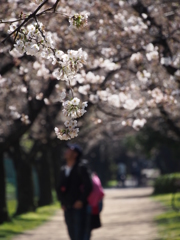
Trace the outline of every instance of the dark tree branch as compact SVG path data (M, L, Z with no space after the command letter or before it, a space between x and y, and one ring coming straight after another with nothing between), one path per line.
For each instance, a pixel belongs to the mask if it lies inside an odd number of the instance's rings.
M171 131L173 131L178 138L180 139L180 128L177 126L176 125L170 117L168 112L165 110L163 105L159 105L158 108L161 114L165 120L169 127Z
M162 31L162 26L156 23L155 19L151 17L146 6L145 7L141 1L142 0L138 0L136 4L133 5L133 8L145 22L149 21L151 25L157 28L159 32L158 37L157 35L154 42L164 47L164 51L163 52L164 56L168 56L172 57L172 53L170 48L167 42L167 38L164 35ZM146 19L142 18L142 14L144 13L148 16L147 17Z
M0 143L0 147L7 149L10 146L19 139L20 139L23 134L28 131L33 124L39 114L45 105L44 100L38 100L34 99L30 102L29 107L29 114L28 112L29 119L31 122L31 123L27 125L23 124L20 120L15 120L11 131L10 130L10 134L6 137L2 143ZM48 98L50 96L54 89L56 84L57 84L57 80L51 79L49 79L49 83L48 86L44 92L44 98Z
M98 110L102 112L107 115L112 116L110 117L121 118L122 116L123 115L115 114L116 113L106 111L103 107L98 104L97 106Z
M156 23L155 19L151 17L146 6L145 7L141 1L142 0L138 0L136 4L133 5L133 8L139 15L143 20L144 22L149 21L151 25L152 26L156 27L158 30L158 35L157 35L152 43L155 45L161 45L163 48L163 55L166 57L172 57L172 53L168 43L167 38L163 33L162 26ZM174 67L169 65L163 65L163 66L170 75L174 75L174 73L178 70ZM146 19L142 18L142 14L144 13L148 16L147 17Z
M48 0L44 0L36 9L35 11L26 17L22 23L12 32L2 41L2 43L6 43L4 42L9 38L14 34L15 34L14 43L15 41L17 36L20 30L28 21L32 19L36 19L37 16L41 16L43 14L52 10L53 10L54 13L60 0L56 0L56 1L52 7L47 9L43 11L38 14L37 14L40 9L48 2ZM18 20L20 21L23 19ZM2 20L1 22L3 22ZM11 23L10 21L9 23Z

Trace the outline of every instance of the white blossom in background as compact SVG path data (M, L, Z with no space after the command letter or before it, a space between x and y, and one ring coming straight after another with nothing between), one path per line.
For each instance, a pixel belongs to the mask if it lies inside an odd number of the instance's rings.
M44 98L44 102L46 105L50 105L50 102L48 98Z
M33 2L37 4L39 4L44 1L42 0L30 0Z
M90 70L86 75L84 71L83 73L82 77L83 76L85 80L84 81L88 83L95 84L99 84L103 82L104 80L104 76L96 75L92 72ZM78 81L80 84L79 80Z
M105 89L107 90L101 90L97 91L97 94L99 98L103 101L107 101L109 94L110 96L109 89Z
M89 99L89 101L93 103L94 104L95 104L99 101L99 97L98 96L94 94L90 94Z
M125 2L123 1L119 1L120 8L121 6L122 8L125 4Z
M48 79L50 75L49 72L50 72L48 68L47 69L44 63L42 63L39 68L37 72L37 76L41 77L45 77L43 78Z
M24 114L22 114L21 117L21 121L26 125L30 124L31 123L29 119L29 116Z
M116 53L118 51L114 48L103 48L102 47L101 52L106 58L108 58Z
M66 92L64 91L60 92L59 93L59 101L62 102L63 102L66 97Z
M76 82L81 83L79 84L83 84L85 81L85 75L86 75L85 71L81 71L81 73L77 73L74 78Z
M148 107L153 108L157 107L156 106L156 103L154 99L151 99L146 102Z
M142 20L140 17L132 16L131 17L127 11L122 11L124 12L119 12L118 14L114 15L114 19L116 23L117 22L121 24L123 29L125 30L123 31L129 35L134 33L137 34L145 33L148 27L147 26Z
M139 52L137 53L132 54L130 58L130 62L134 63L139 64L143 61L143 55Z
M90 89L90 85L89 84L85 84L87 85L81 86L78 88L78 92L84 95L87 95Z
M164 96L162 92L159 88L156 88L151 91L150 92L150 93L152 97L153 99L154 97L155 102L158 103L162 102L164 98Z
M180 53L178 53L174 58L172 64L174 67L179 68L180 68Z
M14 106L9 106L10 114L11 117L13 117L11 118L15 120L20 118L21 116L17 111L16 107Z
M36 95L36 100L42 100L43 98L43 93L40 93Z
M142 118L143 116L147 118L151 117L152 115L152 114L149 110L149 108L142 108L144 109L140 109L138 113L141 115Z
M120 102L123 103L130 97L128 96L123 92L120 92L119 95Z
M133 120L134 119L130 118L129 119L122 121L122 125L125 126L132 126Z
M127 99L123 105L124 108L128 110L132 110L136 108L138 104L136 100L131 99Z
M144 83L147 83L151 76L151 73L147 72L149 71L143 70L142 72L138 71L136 75L137 75L138 80Z
M23 86L21 88L21 92L26 93L27 93L27 87Z
M108 97L108 101L109 105L119 108L121 105L120 104L120 100L118 95L114 94L113 94Z
M158 47L153 47L155 46L151 43L150 43L145 47L146 51L146 56L148 60L148 61L157 60L159 58Z
M180 80L180 70L178 70L175 72L175 76L176 80Z
M169 57L165 57L161 58L160 63L163 65L167 65L165 66L171 65L172 61L173 60Z
M100 67L107 69L105 70L111 70L109 71L114 70L115 70L121 67L120 66L120 65L115 63L108 59L102 60L104 59L100 59L100 65L99 63Z
M133 122L132 127L136 130L138 130L144 126L147 121L145 120L147 119L142 118L144 119L135 119Z
M90 70L86 75L86 72L85 71L81 71L81 73L76 74L75 78L73 79L77 80L75 81L81 84L86 83L95 84L99 84L103 82L105 78L104 76L96 75L92 72Z
M18 58L23 56L24 55L24 51L20 52L20 51L17 50L19 49L13 48L10 52L10 53L14 58Z

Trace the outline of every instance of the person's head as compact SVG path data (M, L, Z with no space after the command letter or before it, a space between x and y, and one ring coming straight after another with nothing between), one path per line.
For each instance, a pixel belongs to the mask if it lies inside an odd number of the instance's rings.
M67 148L64 155L66 161L69 162L75 163L75 162L79 161L80 158L82 154L82 150L80 146L77 144L67 144Z

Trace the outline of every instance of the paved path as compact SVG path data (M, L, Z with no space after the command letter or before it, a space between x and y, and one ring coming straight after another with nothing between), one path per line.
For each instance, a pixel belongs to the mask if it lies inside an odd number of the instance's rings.
M161 208L159 204L151 200L149 197L153 189L149 188L142 188L140 189L113 189L105 190L104 208L101 216L102 220L103 227L92 232L92 240L158 240L157 231L156 226L153 221L154 216L155 216L161 212ZM65 225L64 223L62 211L59 210L56 215L52 217L50 221L47 222L43 225L34 230L27 231L23 234L15 237L13 240L67 240L69 239L67 234Z

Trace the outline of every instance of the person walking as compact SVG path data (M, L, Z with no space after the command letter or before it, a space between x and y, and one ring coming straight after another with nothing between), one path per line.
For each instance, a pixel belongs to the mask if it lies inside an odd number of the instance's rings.
M121 162L120 162L117 167L118 167L117 171L118 170L117 178L118 180L118 186L121 187L119 186L125 187L126 173L126 167L125 163Z
M66 163L61 169L60 172L59 183L57 188L57 192L58 198L61 203L61 206L64 212L65 222L67 226L68 233L71 240L89 240L91 233L91 210L88 204L87 199L90 194L92 190L92 182L91 173L86 160L81 160L82 150L79 145L75 144L68 144L64 156Z

